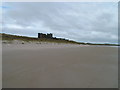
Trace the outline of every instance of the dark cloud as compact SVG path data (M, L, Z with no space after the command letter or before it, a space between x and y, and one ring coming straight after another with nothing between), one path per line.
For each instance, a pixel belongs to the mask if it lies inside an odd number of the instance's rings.
M56 3L50 2L45 3L41 2L37 3L33 3L27 2L28 3L23 2L25 3L4 3L4 6L9 7L11 8L3 9L3 20L4 24L3 25L3 32L15 34L18 34L32 36L37 36L37 33L40 32L47 33L51 32L52 33L57 37L63 37L78 41L90 42L109 43L117 43L118 36L117 31L118 33L117 24L117 3L105 3L107 2L99 3L95 3L91 2L87 3L79 2L81 3L73 3L67 2L69 3L62 2Z

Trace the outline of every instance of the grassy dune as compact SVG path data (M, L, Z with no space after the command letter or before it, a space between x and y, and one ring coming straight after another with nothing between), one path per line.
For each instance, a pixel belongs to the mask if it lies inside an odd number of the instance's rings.
M44 42L57 43L62 43L75 44L89 45L98 45L111 46L120 46L120 45L116 44L100 44L90 43L78 42L70 40L64 40L60 39L62 40L58 39L53 39L39 38L30 37L22 36L13 35L2 33L0 33L0 39L2 40L6 40L10 42L11 41L15 40L19 40L27 42L31 41L30 42L32 41L33 42L37 41L35 42Z
M26 37L26 36L17 36L17 35L4 34L4 33L0 34L0 36L2 40L14 41L13 40L21 40L21 41L26 41L26 42L29 42L30 41L31 42L71 43L71 44L80 44L81 43L75 42L75 41L70 41L70 40L56 40L56 39L46 39L46 38L33 38L33 37ZM82 43L81 44L82 44Z

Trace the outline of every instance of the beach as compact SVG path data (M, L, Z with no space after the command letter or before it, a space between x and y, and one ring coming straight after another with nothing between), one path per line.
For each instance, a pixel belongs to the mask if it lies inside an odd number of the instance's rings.
M105 46L91 46L87 45L67 44L47 43L43 43L33 44L35 43L27 44L18 44L14 43L12 44L3 44L2 47L2 80L3 78L2 84L3 88L117 88L118 86L118 49L117 47Z

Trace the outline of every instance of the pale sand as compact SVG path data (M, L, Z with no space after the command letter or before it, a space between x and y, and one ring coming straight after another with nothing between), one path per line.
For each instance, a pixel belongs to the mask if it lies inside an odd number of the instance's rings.
M86 46L61 44L23 44L25 45L19 44L4 44L3 47L3 76L3 80L2 85L3 83L3 88L117 88L118 86L118 56L117 47Z

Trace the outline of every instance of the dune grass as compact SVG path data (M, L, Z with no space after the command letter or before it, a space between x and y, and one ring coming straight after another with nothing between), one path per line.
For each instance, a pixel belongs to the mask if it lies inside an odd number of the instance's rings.
M27 42L44 42L57 43L66 43L77 44L81 44L79 43L74 41L66 40L58 40L54 39L40 38L36 38L23 36L12 35L3 33L1 34L0 35L2 38L2 40L12 41L15 40L19 40Z
M107 44L102 44L90 43L78 42L70 40L65 40L67 39L64 40L60 39L62 40L57 39L53 39L41 38L28 37L24 36L13 35L2 33L0 33L0 40L6 40L10 42L14 40L19 40L27 42L43 42L56 43L61 43L72 44L76 44L89 45L98 45L111 46L120 46L120 45L116 44L109 44L105 43Z

